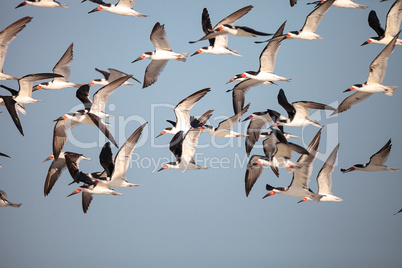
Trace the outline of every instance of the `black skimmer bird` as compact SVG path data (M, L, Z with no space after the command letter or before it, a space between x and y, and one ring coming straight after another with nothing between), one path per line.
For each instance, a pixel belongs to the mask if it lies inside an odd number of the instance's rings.
M100 194L117 195L122 196L123 194L118 192L114 190L107 184L99 180L95 180L95 185L84 184L74 191L69 195L67 197L80 193L82 193L82 204L83 212L86 214L93 198L93 194Z
M396 0L389 10L387 15L386 26L385 31L381 26L380 22L375 11L371 10L368 17L368 23L371 28L376 32L378 36L370 38L362 44L362 46L368 44L374 43L375 44L382 44L386 45L390 43L390 41L399 33L402 17L402 0ZM396 42L396 45L402 45L402 40L398 39Z
M309 101L298 101L291 104L288 101L282 88L280 90L277 97L279 103L286 111L288 115L288 118L285 118L284 116L273 113L271 115L275 122L274 125L277 126L293 126L295 127L308 125L310 124L321 128L322 126L316 121L311 120L309 116L309 110L313 109L324 110L328 110L335 111L335 108L331 107L331 106L315 102Z
M161 171L170 168L174 169L187 170L192 170L207 169L207 167L200 166L196 164L194 158L196 150L195 148L198 146L198 138L202 132L202 128L197 128L193 129L190 129L184 136L184 132L182 131L177 132L172 139L169 145L170 151L174 154L176 158L176 162L171 162L167 163L160 169L157 171Z
M275 175L279 178L279 172L278 168L286 168L289 173L293 173L295 169L300 168L300 164L291 162L292 152L296 152L302 154L309 154L309 152L301 146L288 142L286 138L281 131L273 130L270 135L267 136L263 143L263 148L265 156L257 155L253 155L249 160L245 176L245 185L246 195L247 197L252 188L255 183L262 173L264 166L270 166Z
M321 36L316 33L315 32L318 26L321 22L324 17L325 13L327 12L334 2L336 0L327 0L326 2L321 5L315 8L306 18L305 22L303 26L300 30L296 31L292 31L285 35L286 40L287 39L294 39L311 40L322 39Z
M240 56L237 51L238 50L232 50L228 48L228 34L223 34L225 35L219 35L214 38L212 38L208 39L210 45L205 47L201 48L191 55L192 56L202 53L205 53L221 55L226 54ZM202 17L202 27L203 31L206 35L212 32L213 28L211 22L208 11L205 7L203 10Z
M118 146L107 126L107 125L100 119L109 116L105 114L106 103L111 93L112 93L132 76L130 75L123 77L116 80L103 87L96 92L93 97L94 101L93 103L88 97L89 85L85 85L79 88L76 95L83 103L85 107L85 110L80 110L74 113L68 113L56 119L53 136L53 157L57 160L62 149L67 139L67 131L81 124L95 125L117 148Z
M301 166L294 171L292 181L290 185L285 187L273 187L266 183L266 188L268 192L263 198L277 194L287 195L301 197L307 197L314 201L319 201L324 196L317 194L313 193L308 186L313 167L313 163L316 157L318 150L321 134L321 128L311 142L307 148L308 154L303 154L296 163Z
M320 202L339 202L343 201L342 199L338 197L333 195L331 191L332 185L332 175L334 168L334 167L336 160L337 154L339 147L339 143L333 150L322 167L317 176L318 192L317 194L324 196L320 199ZM311 200L310 197L306 197L301 200L298 203L308 200Z
M34 90L47 89L60 89L73 87L77 87L77 88L85 84L80 83L76 83L68 82L68 81L70 74L70 65L73 59L73 43L71 43L71 44L67 49L63 55L53 68L53 73L61 75L63 77L57 77L52 80L53 81L48 82L44 82L37 85L32 89Z
M110 147L110 143L106 143L103 148L99 156L101 165L105 170L106 176L107 178L105 183L113 187L133 187L140 186L137 184L129 183L127 182L126 173L129 166L132 154L145 126L148 123L144 123L133 133L121 147L113 160L113 155Z
M0 207L5 207L9 206L14 207L19 207L23 204L22 203L16 204L17 203L12 203L7 200L7 194L2 190L0 190Z
M26 16L16 21L10 25L0 32L0 80L16 80L20 78L18 77L8 75L3 72L3 67L7 52L8 46L12 40L16 37L21 30L25 28L28 23L32 20L32 17L30 17Z
M167 64L168 60L177 60L185 63L187 57L190 53L177 53L172 50L166 34L165 27L158 22L154 26L150 35L150 39L153 44L155 48L155 52L146 52L132 62L133 63L137 61L142 60L146 58L151 60L151 63L147 66L144 77L143 88L150 86L156 82L160 74L163 70Z
M371 156L369 162L365 164L356 164L351 167L347 169L341 169L341 173L345 173L353 171L365 171L369 172L384 171L396 171L400 169L398 168L391 168L384 165L388 158L391 150L392 145L391 144L391 139L389 139L387 143L376 153Z
M6 106L6 108L10 115L14 123L21 134L24 135L22 127L17 110L18 110L24 114L26 114L25 107L24 109L24 104L29 104L38 102L42 102L33 98L32 97L32 87L34 82L37 81L51 78L60 77L61 75L49 73L40 73L34 74L27 75L19 79L18 78L19 87L19 91L17 92L11 89L7 89L12 92L12 96L0 96L0 105Z
M360 102L366 99L375 93L381 92L389 96L393 96L393 92L399 86L386 86L382 84L387 69L388 61L389 56L393 53L395 46L399 33L399 32L392 40L379 54L372 62L369 67L369 74L367 80L364 84L356 84L343 92L352 91L358 91L348 97L347 97L331 115L343 112L351 108L351 106Z
M283 81L287 82L292 79L279 76L274 74L274 70L276 62L277 56L278 51L281 45L281 41L286 37L282 35L286 22L286 20L278 29L274 35L274 36L265 47L261 53L259 59L260 66L258 72L252 71L247 71L242 74L238 74L228 81L228 83L233 81L240 80L244 81L248 78L256 80L261 81L261 83L270 84L274 81Z
M60 176L61 176L62 171L67 167L65 159L65 155L69 155L70 158L75 160L77 163L82 160L90 160L92 159L86 157L81 154L79 154L71 152L61 152L58 159L56 160L55 160L53 155L49 156L48 158L43 161L44 162L51 160L53 160L48 170L44 186L44 196L48 196L50 192Z
M175 134L179 131L183 131L185 133L191 128L190 113L191 110L195 104L209 92L210 92L210 88L205 88L194 93L179 102L174 109L174 111L176 118L176 122L171 121L167 121L172 124L174 127L165 128L160 134L156 136L156 138L165 134Z
M0 156L11 158L11 157L3 153L0 153ZM3 167L1 165L0 163L0 167Z
M228 92L232 91L232 100L233 104L234 114L238 114L243 108L245 100L245 95L249 90L251 88L263 84L265 85L274 84L272 81L267 81L259 80L247 77L246 73L253 74L259 74L256 72L250 71L243 74L237 75L230 80L225 84L227 84L233 81L242 81L235 85L233 89L225 91ZM260 70L273 70L276 62L276 56L279 46L275 48L274 44L279 45L275 42L269 46L272 48L268 49L268 45L264 49L260 55ZM274 38L283 35L283 31L285 26L286 20L279 28L275 34L274 33Z
M115 80L122 77L123 77L129 74L127 74L118 70L112 68L108 68L108 70L109 72L101 70L97 68L95 68L95 70L102 74L105 77L100 79L95 79L90 82L90 84L91 86L96 85L102 85L102 86L106 85ZM133 85L133 84L127 81L122 84L124 85ZM140 81L133 77L130 78L141 84L141 82Z
M343 8L350 8L365 9L368 7L366 6L355 3L353 0L335 0L333 4L333 6ZM325 0L320 0L322 1L317 1L310 3L306 3L308 4L312 4L321 5L327 1Z
M54 78L61 77L61 75L52 73L39 73L35 74L30 74L26 75L23 77L18 79L19 89L17 93L16 91L3 86L1 87L8 89L11 93L12 91L13 98L21 107L25 104L29 104L38 102L42 102L42 101L32 98L32 95L33 83L40 80L49 79ZM19 110L24 113L26 111L24 110ZM0 105L5 105L1 103L1 101L0 100Z
M190 41L190 43L193 43L204 40L214 38L220 35L224 35L231 34L235 36L253 37L262 36L269 36L273 34L264 33L245 26L232 26L236 21L248 13L254 6L250 5L237 10L217 23L213 29L208 29L207 33L204 30L205 36L196 41Z
M115 4L106 3L101 0L88 0L90 1L98 4L100 5L96 8L88 12L89 13L95 12L103 10L108 11L108 12L120 15L139 17L147 17L150 15L146 15L139 12L133 9L133 5L135 4L136 0L120 0ZM87 0L83 0L81 3L86 1Z
M37 74L32 74L26 75L18 80L19 85L19 89L18 93L15 98L16 102L20 104L29 104L38 102L42 102L40 101L32 98L33 83L40 80L49 79L53 78L53 79L62 77L62 75L53 73L39 73Z
M246 135L244 134L233 131L234 126L235 126L242 116L244 114L248 111L250 104L247 104L239 113L227 119L220 122L217 127L215 127L208 125L204 125L203 127L204 131L210 134L211 136L216 137L230 138L233 137L246 137Z
M65 4L62 4L54 0L27 0L23 2L16 7L17 8L27 5L30 5L38 7L48 8L52 8L61 7L67 8L69 7Z
M264 112L255 112L253 113L245 119L244 118L243 122L249 120L250 120L250 122L247 129L247 135L245 141L245 147L247 155L248 157L254 145L258 140L262 131L269 123L273 121L273 119L271 118L269 110L268 110Z
M399 210L399 211L394 214L395 215L401 212L402 212L402 209Z

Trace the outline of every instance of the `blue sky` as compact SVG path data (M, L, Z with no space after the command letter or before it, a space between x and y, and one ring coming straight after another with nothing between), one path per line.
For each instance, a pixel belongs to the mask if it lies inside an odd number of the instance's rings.
M326 158L339 141L340 145L337 164L333 177L333 193L345 201L338 203L297 202L299 198L277 195L264 199L266 183L276 186L287 186L292 176L282 169L278 179L266 168L247 199L244 192L245 156L244 139L214 140L205 133L201 135L197 156L197 164L208 166L208 170L182 172L177 170L155 171L174 158L167 146L172 136L154 137L168 125L166 119L174 120L173 106L195 91L208 87L212 89L192 110L192 115L199 115L210 109L215 110L209 123L215 125L233 114L231 94L225 92L235 84L224 85L231 77L244 71L258 69L258 57L265 45L253 43L257 39L229 36L229 48L238 50L242 57L203 54L188 58L187 62L170 61L156 83L143 90L139 84L119 88L110 98L107 112L117 116L108 121L119 145L145 121L149 122L133 155L133 164L126 174L129 182L141 184L138 188L116 188L123 196L95 196L87 214L82 213L80 196L67 197L78 185L66 186L72 179L65 171L48 197L43 197L43 186L50 162L42 163L52 152L53 120L64 114L82 108L73 88L34 92L34 97L46 102L27 105L27 116L19 115L26 136L21 136L4 109L0 115L2 126L0 152L10 155L11 159L1 157L0 188L6 192L10 201L23 203L19 209L5 208L0 209L1 267L82 267L86 266L191 267L321 267L323 262L332 267L347 266L374 266L399 267L402 261L400 250L402 214L392 215L402 207L400 172L352 173L342 174L339 169L365 162L391 138L393 146L387 165L391 167L402 167L402 142L399 138L402 125L399 109L402 98L399 87L392 98L378 93L335 118L324 112L312 114L324 126L318 158L315 163L310 185L313 190L317 190L315 178ZM85 84L101 76L94 69L114 68L133 75L142 82L148 60L130 63L144 52L155 50L148 37L156 21L164 24L173 51L193 53L208 42L187 43L202 36L201 15L203 7L208 8L213 25L241 7L251 4L255 7L236 24L272 33L287 19L285 31L300 29L313 7L302 0L291 9L288 1L206 1L189 3L185 1L137 1L133 9L151 16L147 18L124 17L102 11L86 14L97 5L87 2L59 0L70 8L45 9L30 6L14 9L21 1L1 1L0 29L25 16L33 16L32 20L10 45L4 67L5 73L20 76L33 73L50 72L69 45L74 41L74 59L72 63L70 81ZM275 74L292 78L291 82L252 88L246 96L246 103L252 103L248 113L270 109L285 113L276 100L279 89L283 88L289 101L310 100L336 106L349 94L341 92L356 83L365 83L371 62L384 47L379 45L359 46L375 33L367 24L369 10L375 10L384 27L386 15L393 1L355 1L370 6L365 10L354 10L331 7L316 32L324 38L316 41L285 40L278 53ZM80 126L72 130L64 149L83 154L93 160L79 163L83 172L102 171L97 157L106 139L92 126ZM401 47L396 47L388 62L384 85L401 86ZM303 138L294 142L306 147L319 129L313 126L284 129ZM18 89L17 81L1 81L3 85ZM251 154L262 154L262 147L256 146ZM238 125L238 131L245 132L247 124ZM100 87L91 88L91 95Z

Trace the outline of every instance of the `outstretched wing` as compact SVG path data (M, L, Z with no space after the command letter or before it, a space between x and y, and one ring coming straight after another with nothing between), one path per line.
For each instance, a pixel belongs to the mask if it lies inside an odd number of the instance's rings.
M21 30L25 28L26 24L30 22L33 18L31 17L26 16L16 21L7 27L2 31L0 33L0 71L3 72L3 67L4 61L6 57L7 51L8 46L10 43L17 35Z
M391 149L392 145L391 144L391 139L388 140L388 141L377 153L373 154L370 158L369 164L378 165L383 165L387 160L389 156Z
M88 115L93 123L97 126L106 137L118 148L118 146L112 135L106 125L97 115L90 113L88 113Z
M229 118L225 120L220 122L217 128L218 129L233 129L233 128L244 114L247 112L250 106L250 104L247 104L240 112Z
M318 190L318 194L332 194L331 190L332 186L332 175L339 147L339 143L333 150L329 156L321 169L318 174L317 178Z
M125 76L117 79L104 86L97 91L93 96L93 103L91 107L90 112L95 114L100 112L104 112L106 107L106 104L111 94L118 88L126 81L133 76L131 75L127 75Z
M372 95L374 93L370 93L359 91L355 93L344 99L340 105L338 107L331 115L337 114L345 111L351 108L351 106L360 102L366 99Z
M15 100L14 100L12 96L0 96L3 100L7 110L9 113L15 125L21 134L24 136L23 130L22 127L17 110L17 104Z
M131 154L132 154L136 146L141 135L143 130L147 123L145 123L142 125L135 131L132 134L126 141L120 149L116 155L114 162L115 166L114 167L114 171L112 176L112 180L116 177L121 178L125 177L126 172L130 163L131 158Z
M70 65L73 59L73 43L71 43L71 44L60 59L56 64L53 69L53 73L59 74L63 76L63 77L54 78L55 81L58 80L63 82L68 81L70 74Z
M182 157L181 159L187 163L194 163L194 158L196 150L195 148L198 146L198 138L201 134L201 130L199 128L195 129L192 129L188 131L183 140L182 145Z
M150 38L151 41L154 45L156 51L160 50L171 51L171 47L169 42L167 39L166 31L165 30L164 25L161 25L158 21L154 26L151 33Z
M152 60L148 66L147 67L144 76L143 88L149 87L150 86L154 83L156 82L159 77L161 72L163 71L165 67L168 62L168 60Z

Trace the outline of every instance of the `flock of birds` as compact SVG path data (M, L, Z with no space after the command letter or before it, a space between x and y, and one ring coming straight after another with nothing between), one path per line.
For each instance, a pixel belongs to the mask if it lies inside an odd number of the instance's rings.
M249 159L245 175L245 192L247 197L266 166L269 166L275 175L279 177L279 169L283 168L293 175L291 184L286 187L276 187L266 184L267 193L263 198L276 194L290 195L303 198L298 202L310 200L323 202L338 202L343 200L331 192L333 171L340 144L336 146L328 157L317 176L318 192L314 193L308 186L314 163L319 149L322 126L316 121L310 119L309 110L332 110L332 115L347 111L354 105L366 99L375 93L382 93L392 96L397 86L386 86L382 84L387 68L387 62L395 47L402 45L402 40L398 39L402 15L402 0L395 0L387 14L386 29L382 28L374 9L369 13L368 22L378 36L369 38L363 45L372 43L384 45L383 49L374 59L369 67L369 74L366 83L352 85L347 91L356 91L335 108L325 104L309 101L298 101L290 103L287 99L283 88L278 92L277 101L287 111L287 117L271 109L260 112L254 112L242 121L250 121L246 133L234 132L234 127L248 111L250 104L245 105L245 96L250 88L258 86L290 81L292 79L274 74L278 51L283 41L293 39L314 40L322 38L315 31L331 6L362 9L367 8L350 0L328 0L309 3L317 5L307 17L304 25L300 30L284 33L285 20L274 34L265 33L245 26L235 26L236 22L253 9L252 5L245 6L224 18L213 27L206 7L202 13L202 29L205 35L192 43L208 40L209 44L197 50L192 56L204 53L220 55L225 54L239 56L238 52L228 48L228 35L248 37L271 36L268 40L259 43L268 42L259 57L259 71L246 71L233 77L228 82L240 81L231 89L232 95L234 115L215 126L207 125L213 110L209 110L198 118L190 115L194 105L210 92L209 88L202 89L181 100L174 109L176 121L166 120L173 126L164 128L157 137L167 134L174 135L168 146L176 160L163 165L158 171L169 169L193 170L206 169L195 162L195 155L199 137L203 131L214 137L225 138L244 138L246 153L249 157L255 144L262 138L264 155L253 154ZM19 91L1 85L12 94L0 96L0 104L6 108L19 132L24 135L23 129L19 118L19 113L26 114L25 105L40 102L31 96L36 90L52 90L72 87L77 88L76 95L85 108L72 113L66 113L55 120L53 139L53 155L46 159L52 161L47 174L44 186L44 195L47 196L63 171L67 168L72 178L72 183L83 183L80 187L69 195L82 193L82 207L85 214L95 194L123 195L111 187L135 187L139 185L127 182L126 174L132 154L147 123L139 126L120 148L103 119L112 116L105 113L106 105L111 94L122 85L132 85L131 81L142 83L131 75L114 69L106 71L96 69L105 78L92 80L89 84L74 83L69 81L71 63L73 59L73 42L54 67L52 73L38 73L17 77L0 72L0 80L18 80ZM89 173L80 172L79 164L80 160L91 160L82 154L62 151L67 139L69 130L81 124L95 125L109 140L102 148L98 159L104 171ZM166 34L165 27L157 22L151 31L150 39L156 50L152 52L146 52L132 62L147 59L151 60L145 71L143 82L143 88L149 87L156 82L169 60L186 61L189 53L177 53L172 50ZM391 139L378 152L372 155L369 162L365 164L356 164L347 169L341 169L342 173L354 171L366 171L370 172L396 170L384 165L391 151ZM0 32L0 67L2 71L8 46L33 18L25 17L13 23ZM134 0L120 0L116 5L97 0L88 0L100 5L89 13L103 10L120 15L143 17L148 16L133 10ZM320 128L306 149L287 140L298 137L284 131L284 127L298 127L310 124ZM68 7L53 0L26 0L15 8L27 5L50 8L57 7ZM5 191L0 191L0 206L18 207L22 204L9 203ZM94 84L103 86L90 98L89 90ZM113 159L111 144L120 149ZM297 162L291 161L293 152L301 155ZM46 79L53 79L49 82L34 83ZM296 5L296 0L290 0L291 6ZM9 155L0 153L4 158Z

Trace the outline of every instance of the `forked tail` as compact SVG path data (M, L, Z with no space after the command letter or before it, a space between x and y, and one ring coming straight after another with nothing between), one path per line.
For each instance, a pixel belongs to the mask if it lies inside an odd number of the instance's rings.
M389 96L393 96L395 89L399 87L397 86L389 86L388 89L383 93Z
M185 62L186 61L186 57L188 57L189 53L187 52L185 53L177 53L180 54L180 57L177 58L178 61Z

